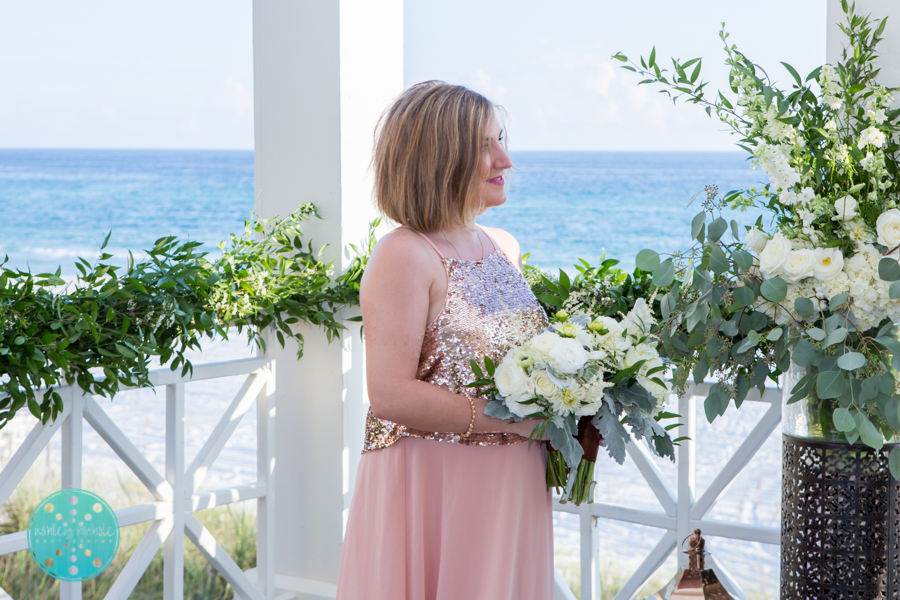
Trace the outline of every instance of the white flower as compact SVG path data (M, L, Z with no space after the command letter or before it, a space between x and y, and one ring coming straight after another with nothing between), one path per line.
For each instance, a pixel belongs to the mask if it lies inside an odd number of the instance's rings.
M508 397L519 394L526 388L528 380L528 374L512 360L504 360L496 369L494 376L495 383L501 396Z
M842 272L844 264L843 257L839 249L835 248L815 249L815 261L813 267L814 274L817 279L824 282L835 277Z
M835 201L834 206L837 213L837 219L846 221L853 218L858 215L856 211L858 203L856 199L851 196L845 196Z
M530 340L528 344L529 348L535 356L538 361L543 362L547 361L550 353L556 345L562 339L555 332L549 331L544 331Z
M869 109L866 114L875 124L880 124L884 123L887 117L884 109Z
M896 209L890 209L881 214L876 221L877 243L890 248L900 245L900 210Z
M566 338L558 341L550 352L548 356L549 361L553 366L555 370L562 373L573 374L583 367L587 359L587 354L584 348L577 340Z
M504 363L507 359L511 360L520 367L525 368L531 367L535 360L534 353L523 347L519 347L511 351L504 360Z
M627 340L622 336L625 330L619 322L610 317L604 317L602 316L595 319L602 324L607 333L596 337L598 345L608 352L616 350L625 351L630 345Z
M776 233L767 243L764 250L759 254L760 264L760 271L765 278L773 277L781 274L782 266L792 248L792 242L780 233Z
M799 250L792 250L788 253L787 257L782 266L782 270L785 281L789 283L795 283L803 279L812 275L816 257L813 251L808 249L803 249Z
M849 238L858 244L869 244L876 241L876 236L866 224L860 219L855 219L852 221L844 222L844 228Z
M884 133L875 127L870 127L861 132L857 146L861 149L871 145L877 148L885 147L884 146L886 142L886 137Z
M780 192L779 197L780 202L785 205L792 205L796 204L802 206L806 205L815 200L815 193L813 189L809 187L805 187L799 192L795 192L785 189Z
M640 372L645 374L647 370L663 365L655 348L645 343L634 346L626 354L624 360L624 366L627 368L642 360L646 361L641 367Z
M535 393L548 400L554 396L559 388L556 385L548 376L545 370L538 370L533 372L530 376Z
M531 399L535 396L529 385L522 393L505 398L505 403L512 413L520 417L524 418L536 413L541 412L541 407L535 403L527 404L521 403Z
M755 226L753 226L747 233L745 237L747 245L757 254L761 253L765 247L769 239L769 237Z
M624 323L629 334L640 337L649 332L650 328L656 322L646 302L643 298L639 298L630 312L626 316Z

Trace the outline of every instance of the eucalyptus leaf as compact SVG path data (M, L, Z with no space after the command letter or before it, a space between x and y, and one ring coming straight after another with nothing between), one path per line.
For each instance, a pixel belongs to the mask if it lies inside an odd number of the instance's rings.
M785 281L777 276L763 281L760 290L763 297L772 302L780 302L785 299L787 291L787 285Z
M878 451L883 447L884 441L883 437L878 430L864 414L858 412L858 428L861 440L867 445Z
M653 277L652 281L654 286L661 287L666 287L672 284L675 278L675 267L672 259L668 259L661 263L653 272Z
M900 264L896 258L884 257L878 262L878 272L881 279L887 282L894 282L900 280Z
M837 364L841 369L850 371L864 367L868 362L863 354L856 352L848 352L837 359Z
M698 239L698 237L701 233L703 231L706 217L706 211L701 211L692 219L691 234L692 239Z
M756 294L751 288L744 286L735 288L732 293L734 301L736 307L744 307L752 305L756 299Z
M725 219L718 217L707 227L707 236L710 241L719 241L723 234L727 231L728 225Z
M637 255L635 261L635 265L640 269L647 272L653 272L660 266L660 258L658 253L649 249L642 249Z
M737 250L732 253L732 258L734 259L741 271L748 271L752 268L753 262L753 257L750 253L743 250Z
M827 371L825 372L820 372L817 377L816 392L817 396L822 399L828 399L837 398L842 395L846 386L846 381L843 374L839 371Z
M894 479L900 480L900 446L894 445L891 450L888 457L889 469Z
M848 432L856 429L856 422L847 408L837 408L833 414L833 422L837 430L843 432Z
M816 356L816 349L811 343L804 339L800 339L794 347L791 357L793 362L799 366L804 367L810 366L814 363Z
M826 348L843 342L846 338L848 334L847 328L838 328L829 333L822 342L822 348Z
M815 315L815 309L812 302L809 298L799 297L794 301L794 307L796 311L801 317L808 318Z

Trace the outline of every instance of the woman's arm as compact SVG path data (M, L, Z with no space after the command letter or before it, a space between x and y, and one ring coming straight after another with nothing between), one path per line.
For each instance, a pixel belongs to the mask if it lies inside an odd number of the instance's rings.
M433 250L416 233L406 230L396 230L381 240L373 251L361 283L361 305L365 330L366 371L369 400L375 416L412 428L427 431L465 433L472 417L468 400L441 387L416 379L416 372L425 332L432 307L442 306L446 292L446 276L442 263ZM536 423L530 420L512 424L483 415L486 399L476 398L475 432L505 432L528 436Z

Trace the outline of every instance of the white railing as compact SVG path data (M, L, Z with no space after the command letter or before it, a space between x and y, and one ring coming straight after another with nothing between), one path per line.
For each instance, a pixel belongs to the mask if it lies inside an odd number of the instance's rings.
M166 387L165 476L157 471L128 437L103 410L93 396L76 387L59 388L65 408L54 422L35 426L0 473L0 507L6 502L28 470L51 440L56 431L61 428L61 489L82 487L82 419L86 420L109 445L153 495L155 501L118 510L116 514L121 528L148 521L152 523L106 596L107 600L126 600L158 551L164 545L164 600L183 600L184 540L185 534L244 600L272 600L274 596L274 521L272 517L274 450L274 362L265 357L195 365L192 375L183 376L165 368L150 373L152 385ZM247 374L242 386L190 466L184 469L184 391L185 383ZM257 499L257 568L245 574L192 513L196 511L252 499ZM257 406L257 481L204 492L198 491L212 464L255 399ZM0 536L0 556L28 549L26 531ZM61 600L81 600L82 590L80 582L61 582Z
M679 411L685 427L677 429L679 434L691 438L681 442L677 450L677 490L670 489L644 443L630 443L626 445L628 455L634 462L660 504L662 511L654 512L621 505L599 502L578 507L555 502L554 511L578 514L580 518L581 600L595 600L600 598L600 582L598 518L627 522L666 530L664 535L617 594L614 600L632 600L663 563L697 527L704 535L776 545L780 545L780 529L706 518L714 506L780 423L781 417L781 390L768 388L762 396L755 389L749 393L746 401L769 403L769 407L741 444L698 498L695 478L697 399L706 397L710 384L693 385L684 397L679 399ZM722 564L711 555L707 559L727 586L745 600L743 592ZM556 600L574 600L572 593L556 571L554 596ZM677 553L680 564L684 564L684 557Z

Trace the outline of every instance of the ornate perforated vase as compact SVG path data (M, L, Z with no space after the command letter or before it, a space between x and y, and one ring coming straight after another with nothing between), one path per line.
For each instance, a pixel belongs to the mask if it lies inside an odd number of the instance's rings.
M813 395L791 404L786 403L795 384L807 373L806 369L793 365L784 377L782 415L783 443L781 555L781 600L807 600L844 599L891 600L900 599L900 483L891 476L886 455L897 440L887 440L884 449L877 451L859 442L850 444L845 436L834 428L831 415L839 400L820 400Z

